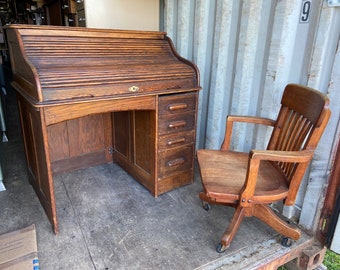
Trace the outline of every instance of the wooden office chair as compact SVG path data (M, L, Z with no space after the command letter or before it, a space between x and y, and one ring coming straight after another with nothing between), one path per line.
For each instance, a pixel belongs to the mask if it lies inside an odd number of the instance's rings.
M257 117L237 116L227 116L225 137L220 150L214 150L202 149L197 151L197 155L203 189L199 196L203 201L203 206L207 211L211 204L222 204L236 208L234 215L220 242L215 249L220 253L228 248L244 217L255 216L270 226L285 237L295 240L299 239L301 234L300 230L288 224L277 216L270 207L271 203L283 200L285 205L293 205L303 176L311 160L315 149L330 117L330 111L328 107L329 101L325 95L305 86L290 84L285 88L281 102L281 107L276 120ZM272 126L273 130L266 150L252 150L248 153L233 151L229 149L234 121Z

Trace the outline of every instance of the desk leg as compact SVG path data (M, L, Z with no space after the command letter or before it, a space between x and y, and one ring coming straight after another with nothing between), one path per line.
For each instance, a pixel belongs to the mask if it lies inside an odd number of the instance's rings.
M58 230L54 192L54 188L50 161L50 157L48 143L47 128L45 124L43 108L37 108L33 107L22 98L18 96L18 104L23 135L27 163L29 176L30 181L47 215L53 227L54 233L57 234Z

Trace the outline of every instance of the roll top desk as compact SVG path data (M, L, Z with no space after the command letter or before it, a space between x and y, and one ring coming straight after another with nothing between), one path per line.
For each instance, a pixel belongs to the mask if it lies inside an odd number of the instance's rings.
M179 56L176 52L170 39L162 32L112 30L47 26L13 25L6 27L6 32L13 75L12 85L16 91L30 181L56 233L58 228L53 181L53 175L108 162L116 162L125 170L150 191L154 197L181 186L192 183L194 175L194 159L198 94L199 88L199 72L195 65Z

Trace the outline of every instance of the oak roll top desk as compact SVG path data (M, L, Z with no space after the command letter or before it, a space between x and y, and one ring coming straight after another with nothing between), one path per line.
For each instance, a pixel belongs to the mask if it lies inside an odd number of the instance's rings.
M18 105L30 181L56 233L58 229L54 192L53 175L108 162L116 162L150 191L154 197L181 186L192 183L194 174L194 160L199 74L197 67L177 54L170 39L162 32L93 29L85 28L50 26L11 25L6 27L6 32L13 75L12 85L17 93Z

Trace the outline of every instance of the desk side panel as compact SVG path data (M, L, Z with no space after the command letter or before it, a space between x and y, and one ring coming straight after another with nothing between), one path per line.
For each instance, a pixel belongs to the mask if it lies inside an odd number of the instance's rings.
M37 101L42 101L42 96L39 79L37 72L35 68L27 57L24 45L22 41L22 38L15 29L6 29L7 42L8 44L10 58L13 76L14 86L15 89L17 84L22 89L24 89L26 95L30 96Z
M134 177L139 182L143 185L155 196L157 196L157 191L155 177L155 159L156 137L156 110L146 110L144 111L131 111L114 113L113 134L114 161L118 163L121 167Z
M56 213L56 208L54 194L54 188L50 166L50 161L48 149L48 141L46 133L46 127L43 121L43 109L38 110L30 105L25 99L18 95L18 105L23 135L28 171L30 181L47 215L53 227L55 233L58 233L58 227Z

